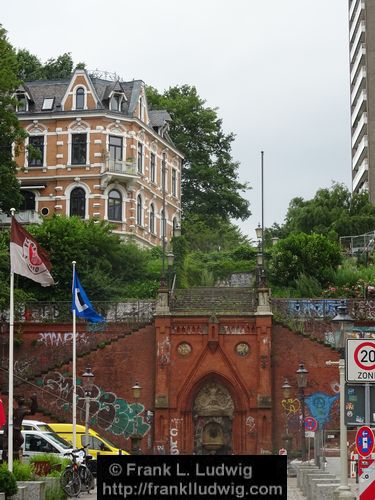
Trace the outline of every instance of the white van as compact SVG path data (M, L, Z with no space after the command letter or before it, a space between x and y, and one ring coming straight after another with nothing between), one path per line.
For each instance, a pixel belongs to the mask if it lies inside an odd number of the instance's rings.
M50 453L58 455L62 457L67 453L72 452L72 447L70 443L53 432L44 432L32 430L21 430L22 434L24 438L24 442L22 446L23 456L28 457L43 454ZM0 449L3 450L3 431L0 431ZM80 453L83 458L83 452Z

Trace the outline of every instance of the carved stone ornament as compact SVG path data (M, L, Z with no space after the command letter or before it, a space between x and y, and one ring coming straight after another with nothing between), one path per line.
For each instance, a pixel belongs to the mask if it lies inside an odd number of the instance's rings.
M235 348L236 354L242 357L244 357L248 355L249 353L249 345L246 343L238 343Z
M194 411L197 415L204 416L223 415L232 416L234 411L234 403L228 390L215 382L210 382L201 389L196 398L194 404Z
M182 356L186 356L190 354L192 350L192 349L191 345L185 342L183 342L178 345L177 350L178 354L179 354Z

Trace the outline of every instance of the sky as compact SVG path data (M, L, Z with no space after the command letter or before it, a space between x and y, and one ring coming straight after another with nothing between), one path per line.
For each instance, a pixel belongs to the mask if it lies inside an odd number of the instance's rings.
M32 0L18 0L16 9L9 0L2 7L1 23L8 32L8 39L17 48L25 48L44 61L70 51L75 63L85 62L88 70L97 69L119 74L125 80L140 79L161 91L175 85L195 85L199 95L206 100L208 106L217 108L225 131L234 133L236 137L232 147L233 158L240 163L239 179L252 187L243 195L249 200L252 216L244 222L237 221L244 234L254 239L256 227L261 220L261 151L264 150L264 224L283 223L289 203L296 196L311 199L319 188L329 188L333 181L343 183L351 189L348 31L348 2L344 0L218 0L132 0L66 0L58 5L48 0Z

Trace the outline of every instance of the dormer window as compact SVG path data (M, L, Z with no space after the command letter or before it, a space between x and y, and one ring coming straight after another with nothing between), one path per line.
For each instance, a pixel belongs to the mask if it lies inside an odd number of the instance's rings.
M25 93L17 93L15 97L16 97L17 101L16 106L16 112L24 112L28 111L28 101L27 97Z
M85 89L82 87L78 87L80 88L77 88L75 96L75 107L77 110L84 109L85 99Z
M118 93L114 93L111 98L110 101L110 110L115 111L122 111L123 107L124 97L122 94Z

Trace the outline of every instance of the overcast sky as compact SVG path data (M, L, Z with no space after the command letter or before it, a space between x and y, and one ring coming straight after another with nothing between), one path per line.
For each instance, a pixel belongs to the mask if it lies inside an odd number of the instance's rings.
M173 85L190 84L196 86L199 94L211 107L217 107L225 130L236 134L232 156L240 162L240 179L250 183L252 189L246 193L253 215L239 226L252 238L261 213L260 151L264 149L264 186L265 226L283 222L290 200L297 195L309 200L319 187L330 187L332 181L343 182L351 188L350 156L348 30L348 9L346 0L167 0L105 0L67 0L59 4L46 0L19 0L15 5L8 0L2 9L1 22L7 30L10 42L17 48L26 48L44 61L70 51L75 62L85 62L88 69L98 69L116 73L126 80L141 79L161 91Z

